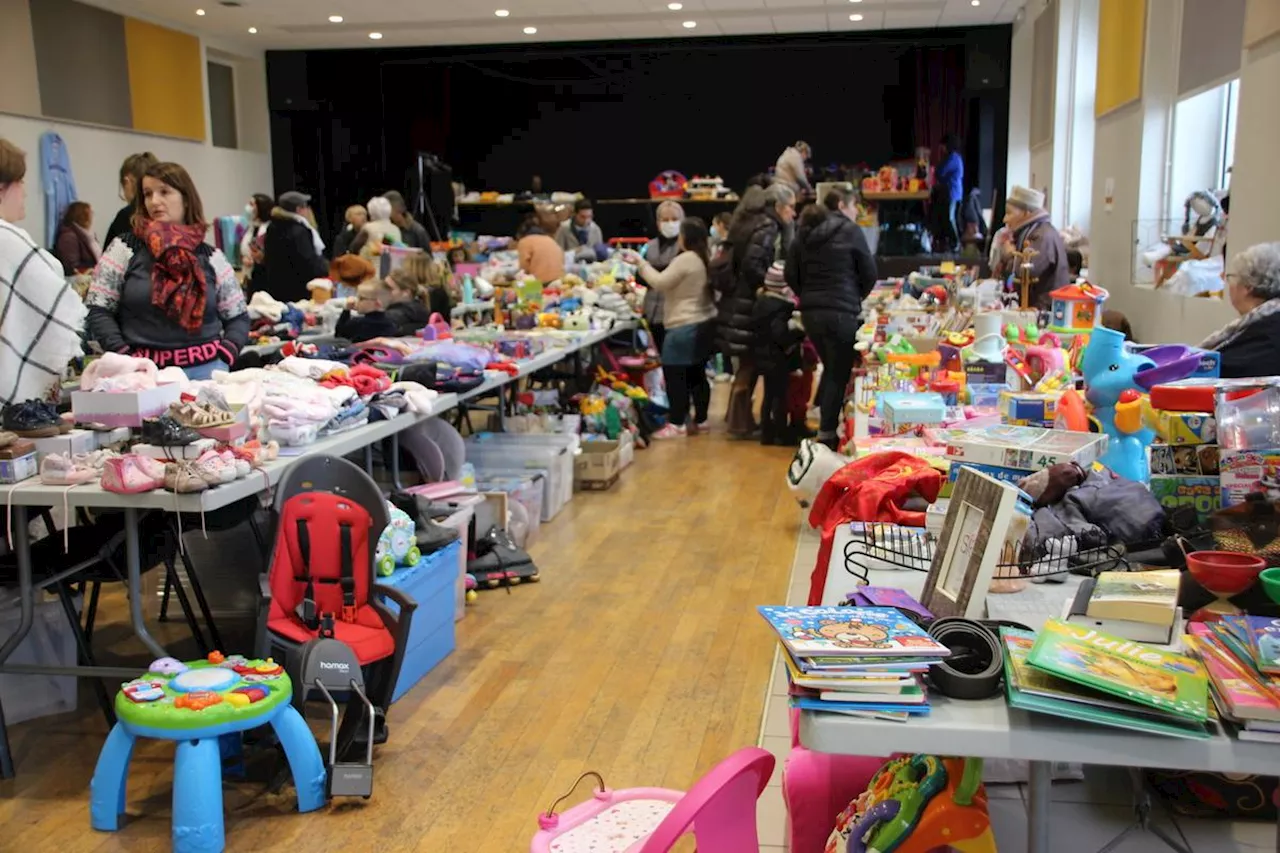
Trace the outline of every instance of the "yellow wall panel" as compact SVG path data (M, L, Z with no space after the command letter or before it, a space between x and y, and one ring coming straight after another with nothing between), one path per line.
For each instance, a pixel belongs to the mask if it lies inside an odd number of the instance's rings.
M1142 72L1144 57L1147 0L1100 0L1095 115L1099 117L1140 98L1142 93Z
M203 83L203 64L200 41L197 37L134 19L125 16L125 35L132 106L133 129L203 141L205 137L205 97Z

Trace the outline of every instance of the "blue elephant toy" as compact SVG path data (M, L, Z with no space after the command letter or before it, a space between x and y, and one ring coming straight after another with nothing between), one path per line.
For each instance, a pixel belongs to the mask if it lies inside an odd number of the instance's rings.
M1087 399L1092 406L1092 414L1109 439L1107 450L1100 461L1120 476L1137 482L1149 483L1150 473L1147 449L1154 439L1154 431L1145 425L1141 418L1124 417L1117 424L1117 405L1133 405L1122 401L1120 396L1129 390L1140 394L1143 390L1135 377L1140 370L1153 368L1156 364L1150 358L1127 351L1124 336L1115 330L1099 327L1093 330L1081 362L1081 372L1084 379Z

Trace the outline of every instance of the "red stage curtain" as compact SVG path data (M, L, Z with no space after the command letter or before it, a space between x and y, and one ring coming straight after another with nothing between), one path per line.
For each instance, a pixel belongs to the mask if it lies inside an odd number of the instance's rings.
M964 48L959 46L918 49L915 53L916 68L915 145L928 147L935 158L945 135L954 132L964 140L967 108L964 89L965 69Z

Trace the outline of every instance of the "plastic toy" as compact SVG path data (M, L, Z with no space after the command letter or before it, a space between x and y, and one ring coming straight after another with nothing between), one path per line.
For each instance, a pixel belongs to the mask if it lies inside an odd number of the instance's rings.
M119 830L129 765L138 737L175 741L171 840L174 853L204 853L225 848L222 790L223 757L239 756L242 732L270 724L283 747L292 771L301 813L319 809L324 803L324 768L318 747L305 721L290 702L293 694L290 678L271 661L219 655L221 663L203 660L182 664L170 658L156 660L146 674L123 685L114 705L117 720L101 750L91 783L90 800L91 826L98 831ZM260 666L267 665L279 671L271 676L253 674Z
M1052 302L1049 328L1053 331L1068 333L1090 333L1096 328L1102 313L1102 306L1109 295L1107 291L1088 282L1082 282L1055 289L1050 295Z
M390 576L398 566L413 567L421 560L421 553L416 543L415 534L416 526L412 518L402 510L388 503L389 523L379 537L375 555L375 565L379 575Z
M465 600L467 604L472 604L477 600L478 594L476 590L477 586L477 581L474 575L470 573L466 573L465 578Z
M764 791L775 766L775 758L763 749L747 746L716 765L687 792L655 788L608 789L599 774L589 772L580 776L569 791L538 817L539 830L531 842L530 853L566 853L589 850L598 853L623 853L627 852L668 853L685 834L692 832L699 853L741 853L760 849L756 826L756 801ZM593 778L599 786L591 798L557 815L556 810L586 778Z
M650 197L655 199L666 198L683 198L689 180L682 173L672 170L667 170L662 172L649 183Z
M1088 401L1092 407L1092 414L1102 432L1109 437L1108 449L1099 460L1121 476L1137 482L1147 483L1151 477L1147 450L1156 433L1144 424L1141 414L1143 402L1137 379L1139 372L1155 366L1152 360L1125 350L1123 334L1100 326L1095 330L1080 362Z
M866 791L849 805L837 819L836 828L827 842L826 853L929 853L936 850L951 850L963 853L995 853L996 848L987 808L987 797L981 784L982 764L980 759L942 758L926 755L891 758L872 778Z

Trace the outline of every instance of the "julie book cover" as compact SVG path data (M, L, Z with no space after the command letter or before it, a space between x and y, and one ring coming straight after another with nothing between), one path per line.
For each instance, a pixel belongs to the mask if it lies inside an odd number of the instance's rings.
M1028 664L1026 658L1035 641L1035 632L1000 627L1000 636L1005 648L1005 676L1007 699L1010 706L1022 710L1131 730L1201 740L1210 734L1204 726L1134 704L1114 699L1107 695L1036 669Z
M1131 641L1088 627L1073 625L1058 619L1049 619L1039 633L1027 660L1032 666L1060 677L1126 700L1195 722L1204 723L1208 717L1209 697L1208 678L1201 661Z
M788 649L797 657L840 657L851 656L872 658L905 656L944 657L950 652L897 609L885 607L808 607L759 606L759 611L775 630Z

